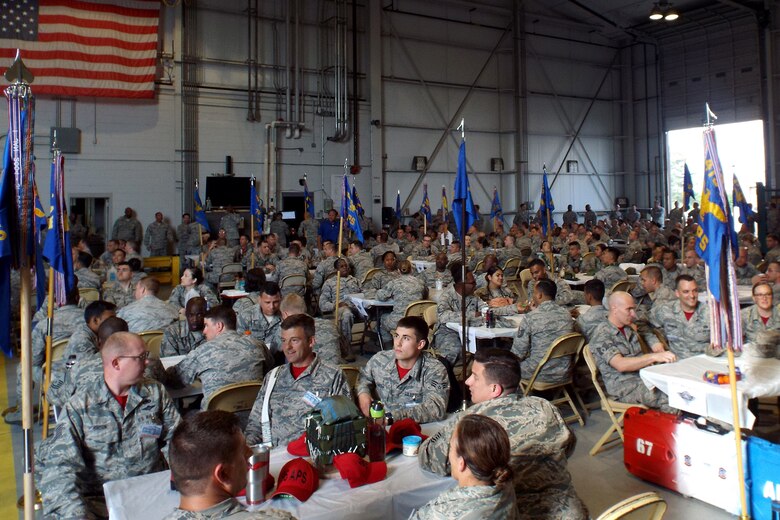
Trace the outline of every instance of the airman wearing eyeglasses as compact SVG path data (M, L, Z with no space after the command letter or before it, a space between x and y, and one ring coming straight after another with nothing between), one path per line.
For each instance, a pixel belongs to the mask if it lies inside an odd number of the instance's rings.
M382 351L374 355L362 369L357 384L358 401L362 412L368 417L371 402L374 397L380 399L394 420L411 418L420 423L437 421L445 418L450 386L446 370L443 364L432 355L423 351L428 343L428 326L422 318L414 316L400 318L393 334L393 350Z
M160 471L166 468L165 457L173 430L180 421L180 416L163 386L158 382L143 378L149 355L144 342L138 335L126 332L118 332L109 337L102 349L103 378L88 382L76 392L64 408L54 435L45 440L39 450L37 463L42 475L40 489L46 505L45 516L55 518L103 518L107 516L103 487L104 482Z
M777 306L773 304L773 286L765 282L761 282L753 286L752 291L752 298L755 304L741 310L741 316L743 337L746 342L754 342L759 332L766 330L780 330L780 313Z

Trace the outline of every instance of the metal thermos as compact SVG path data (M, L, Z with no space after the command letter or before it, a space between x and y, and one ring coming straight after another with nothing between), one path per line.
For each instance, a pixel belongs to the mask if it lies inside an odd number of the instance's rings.
M258 444L250 447L252 454L249 459L249 466L246 491L246 500L248 505L255 505L264 502L266 498L265 482L269 473L270 455L270 450L266 445Z

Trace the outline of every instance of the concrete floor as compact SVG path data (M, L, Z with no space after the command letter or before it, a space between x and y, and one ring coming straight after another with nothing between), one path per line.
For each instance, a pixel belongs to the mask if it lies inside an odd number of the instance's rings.
M623 464L623 451L620 445L591 457L588 452L610 424L605 412L596 409L590 415L584 427L574 422L572 429L577 437L577 446L569 462L569 466L577 492L586 504L594 518L611 505L630 496L647 491L656 491L668 502L667 519L699 519L716 520L732 518L727 512L693 498L688 498L637 478L627 472ZM22 494L21 482L23 469L21 428L9 426L0 421L0 457L3 467L9 469L12 462L14 469L14 478L9 471L0 472L0 518L13 518L16 498ZM2 359L2 370L5 380L0 391L0 410L7 406L7 396L14 393L13 389L17 359ZM775 443L780 435L777 415L771 413L765 418L763 430L769 433ZM357 365L364 365L369 355L358 356ZM39 442L41 431L37 427L34 438ZM375 350L374 345L367 345L368 353Z

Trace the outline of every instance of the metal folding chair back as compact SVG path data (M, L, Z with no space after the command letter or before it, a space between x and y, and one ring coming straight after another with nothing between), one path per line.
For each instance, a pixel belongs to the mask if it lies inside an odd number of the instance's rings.
M150 353L150 357L160 359L161 345L164 334L163 330L151 330L149 331L144 331L138 334L144 340L147 349Z
M667 509L667 505L664 499L655 492L646 492L628 498L610 507L599 516L596 520L617 520L629 517L633 519L644 518L648 520L661 520ZM635 515L636 512L641 512L642 516Z
M430 307L436 308L437 302L430 300L421 300L412 303L407 306L404 313L404 317L413 316L424 317L426 310Z
M219 410L232 412L251 411L263 382L251 381L231 384L223 387L214 392L207 403L207 410Z

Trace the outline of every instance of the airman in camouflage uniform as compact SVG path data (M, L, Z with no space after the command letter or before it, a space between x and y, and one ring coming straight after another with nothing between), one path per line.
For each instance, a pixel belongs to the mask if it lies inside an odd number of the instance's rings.
M117 359L123 377L136 382L127 386L107 374L104 380L98 379L87 384L75 394L65 406L53 436L47 438L39 448L37 465L41 470L40 490L45 504L45 517L50 518L79 518L106 517L107 513L103 495L103 483L164 470L166 465L164 457L174 429L180 420L174 404L161 384L143 378L141 368L145 362L138 359ZM105 365L109 363L108 356L131 355L145 352L143 342L139 337L129 333L117 333L110 338L104 347ZM122 406L114 395L114 390L127 396L126 405Z
M210 250L206 258L207 271L206 280L215 287L217 287L222 269L226 265L233 263L234 255L235 251L233 247L228 246L224 240L218 239L214 248Z
M323 246L323 250L325 253L325 257L318 263L313 276L312 283L313 290L317 295L322 289L323 285L330 275L336 270L334 265L337 258L335 252L336 246L329 242L326 242Z
M362 281L368 271L374 267L373 259L370 254L362 249L362 244L358 241L353 241L349 247L349 259L353 266L355 277L360 281Z
M184 214L182 218L182 223L177 226L176 233L176 238L178 245L178 252L183 262L184 256L191 254L195 254L197 251L192 247L193 243L193 237L198 239L199 231L199 225L191 223L191 218L189 214ZM199 243L199 240L195 241Z
M625 370L621 372L612 365L617 361L627 357L635 361L642 360L643 366L648 366L656 362L669 362L674 360L674 354L665 351L643 354L637 334L629 325L635 316L629 316L633 311L625 310L621 319L614 317L598 326L589 342L589 347L595 358L609 396L618 401L626 403L637 403L671 412L666 395L657 389L649 390L639 376L638 369L631 371ZM615 309L615 302L629 309L634 305L632 297L628 293L616 292L610 298L611 309ZM615 323L623 324L620 328Z
M178 310L184 308L187 302L188 294L190 291L194 291L198 297L204 298L207 302L210 308L219 304L219 300L213 289L205 283L200 283L188 289L181 284L177 285L172 291L167 302L171 306Z
M204 397L201 408L206 409L210 397L219 389L230 384L249 381L261 381L263 377L273 366L272 357L263 343L252 337L238 334L235 330L225 329L186 355L180 363L167 369L167 384L173 387L182 387L192 383L196 378L202 382ZM222 312L219 306L207 312L206 320L217 322L216 313ZM233 309L225 309L231 313Z
M342 333L338 331L332 319L316 318L314 318L316 332L315 341L313 348L318 357L324 362L331 365L338 366L346 361L341 357L346 353L348 356L351 348L349 344L350 337L345 338Z
M608 248L602 255L602 261L604 265L595 275L595 278L601 280L604 284L607 294L609 294L613 286L617 283L628 279L627 273L615 263L618 259L619 253L612 248Z
M423 282L414 276L412 272L414 269L410 262L404 260L401 264L401 270L402 274L398 277L392 280L383 288L378 290L376 294L376 299L383 301L394 301L393 311L385 313L381 316L383 332L390 333L395 327L398 321L405 315L405 311L408 305L417 301L423 300L426 293L427 289Z
M451 488L412 513L409 520L516 520L520 518L516 505L516 499L514 491L511 486L492 486L480 485Z
M173 230L169 224L163 221L163 214L158 211L155 215L155 221L148 225L146 231L144 238L144 244L150 252L150 256L166 256L168 253L168 243L174 240Z
M663 331L669 344L669 348L676 354L678 358L683 359L705 352L710 343L710 329L709 306L696 300L696 306L690 319L686 319L679 299L665 304L654 305L650 313L650 320L653 326ZM695 281L685 282L695 285ZM651 346L653 338L649 338ZM678 284L678 294L681 286ZM698 290L695 296L698 297Z
M279 262L276 267L276 270L280 286L286 276L297 275L303 276L308 282L309 275L309 271L307 266L303 260L298 256L300 247L294 244L289 249L297 251L294 255L289 256ZM306 291L306 287L284 288L283 286L282 291L283 296L295 292L303 297Z
M74 274L78 279L78 288L92 288L100 290L102 286L102 283L99 275L91 270L87 267L82 267L75 270Z
M539 296L535 296L538 302L538 306L526 315L519 325L517 333L513 341L512 350L522 361L521 368L522 374L529 379L555 339L562 335L573 331L573 321L568 311L558 305L550 298L541 301ZM537 380L547 382L559 382L567 380L571 373L572 359L568 357L550 360L539 374ZM537 289L536 295L540 294Z
M225 235L228 247L234 247L238 245L239 241L239 227L241 223L241 217L232 207L228 207L227 212L220 220L219 228L225 230Z
M462 345L459 333L446 327L447 322L461 323L462 295L455 290L454 286L450 286L442 292L437 303L438 322L434 334L434 340L436 351L449 362L453 365L461 358ZM466 296L466 310L467 324L471 326L480 326L485 323L478 310L486 305L476 297L471 294ZM473 274L468 271L467 276L471 276L473 281Z
M270 509L249 511L235 498L231 497L207 509L199 511L193 511L177 509L167 515L163 520L204 520L221 519L244 520L295 520L295 517L290 513L286 511L275 509Z
M156 297L154 294L148 294L141 297L134 302L122 308L117 312L117 316L125 320L128 324L130 332L142 332L152 330L163 330L178 320L178 311L172 306ZM138 295L141 284L136 290L136 294Z
M103 300L116 304L117 308L122 308L135 301L135 297L134 296L136 284L132 282L125 288L122 283L117 281L113 283L103 290Z
M360 371L356 391L358 395L364 394L375 395L380 399L395 421L410 417L420 424L442 420L446 415L450 386L446 370L443 364L429 353L422 353L417 359L412 369L400 380L397 368L395 353L392 349L375 353Z
M575 330L581 333L586 339L586 343L591 338L595 329L607 319L608 311L603 305L593 305L586 311L580 313L575 322Z
M245 433L248 445L271 441L273 446L284 445L299 437L304 429L304 417L313 407L303 400L306 394L310 393L322 399L329 396L340 395L351 397L350 389L341 369L315 357L313 361L296 380L292 377L291 365L287 364L277 367L277 378L270 395L269 412L271 427L271 439L263 439L262 426L262 411L264 398L271 376L266 377L250 414Z
M299 226L299 235L304 236L307 241L307 248L310 249L316 246L319 229L319 222L316 220L314 215L310 215L310 217L307 212L304 215L304 219Z
M738 255L734 262L737 279L737 283L741 285L752 285L752 278L760 273L748 260L748 249L740 246Z
M444 288L452 285L453 281L452 275L449 269L447 269L448 259L446 253L438 253L435 260L436 264L434 267L426 268L425 270L418 274L418 276L429 289L436 288L437 281L441 281L441 287Z
M341 333L345 338L351 338L352 332L352 327L359 314L357 310L348 297L352 294L358 294L362 292L360 288L359 283L355 277L349 274L349 269L348 265L344 259L338 259L338 263L341 272L340 283L338 311L338 320L340 325ZM336 287L339 276L337 275L328 279L323 286L319 299L319 307L321 312L336 312Z
M754 342L758 334L766 330L780 330L780 311L777 306L772 303L773 293L773 289L771 285L767 283L759 283L754 286L752 290L752 297L755 304L749 307L742 309L740 313L741 317L742 329L743 337L746 342Z
M580 304L584 302L584 300L581 294L575 294L567 283L563 279L559 278L554 281L556 288L556 293L555 304L562 306L573 304ZM534 291L537 282L533 278L528 282L527 293L530 299ZM548 274L546 279L553 281L549 274Z
M163 339L161 345L161 357L167 357L187 354L205 342L205 337L203 333L204 323L204 317L206 312L207 304L206 299L199 297L191 299L187 304L185 312L185 320L180 320L168 326L164 331Z
M141 242L142 234L142 227L139 221L133 217L133 210L129 207L125 209L124 215L117 218L113 226L111 238L114 240L133 240L139 243Z
M248 311L243 311L238 317L238 323L237 330L241 333L248 330L252 336L265 344L272 353L278 352L280 348L280 332L281 316L278 314L267 316L261 311L260 304L252 306Z
M538 397L522 397L514 392L476 404L467 410L465 414L480 414L494 419L505 428L509 436L512 455L510 465L514 471L514 486L520 519L526 520L549 519L587 520L587 511L574 490L567 466L567 454L573 451L576 440L555 407L546 400ZM457 421L457 416L451 420L436 434L423 442L420 448L418 460L422 468L440 475L449 475L451 470L448 459L449 444Z

